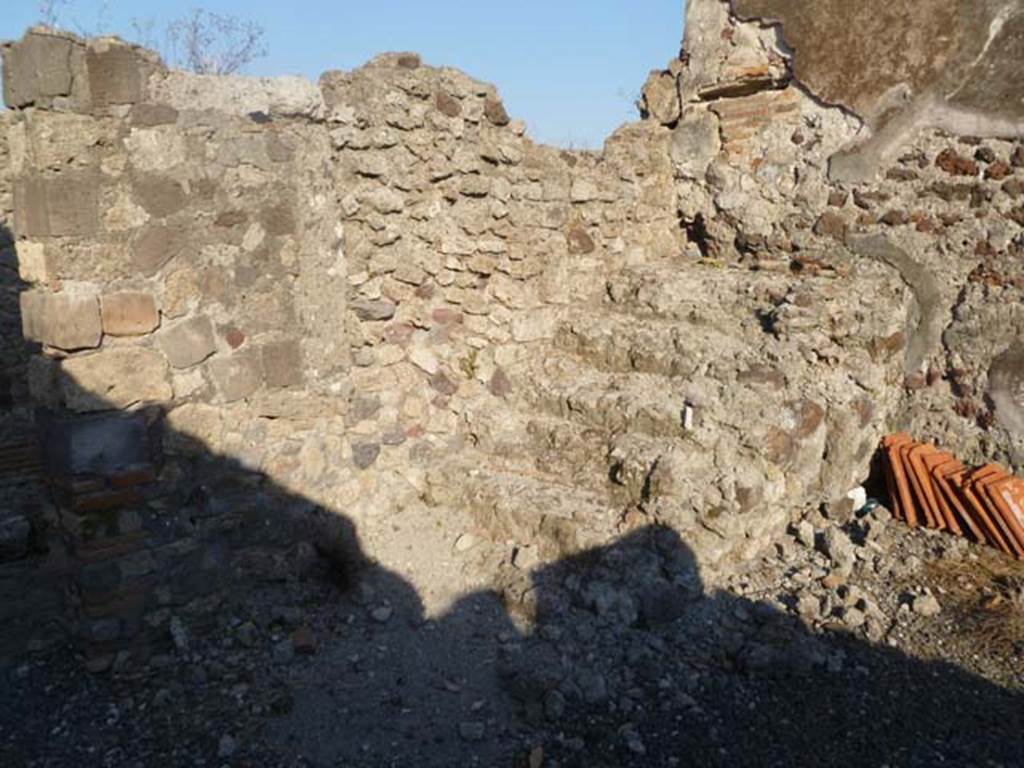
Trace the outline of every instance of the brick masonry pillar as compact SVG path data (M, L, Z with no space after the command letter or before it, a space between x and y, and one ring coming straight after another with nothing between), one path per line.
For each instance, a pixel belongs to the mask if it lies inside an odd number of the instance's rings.
M158 422L153 413L141 412L89 416L43 413L39 418L45 477L59 510L62 532L73 563L68 591L68 617L88 667L96 672L108 668L120 653L132 652L137 661L149 654L149 638L144 630L146 613L152 609L154 559L150 551L153 542L147 529L148 499L156 493L159 464Z

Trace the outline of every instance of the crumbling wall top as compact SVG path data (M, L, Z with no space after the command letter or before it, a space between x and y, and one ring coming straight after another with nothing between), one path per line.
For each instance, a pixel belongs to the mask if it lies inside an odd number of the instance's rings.
M809 11L804 4L780 0L733 0L734 12L742 18L781 23L785 42L794 52L794 75L822 100L848 108L875 125L901 104L927 97L942 107L976 111L999 123L1024 119L1024 83L1019 76L1024 58L1024 4L1018 0L893 0L851 3L844 0L818 0Z

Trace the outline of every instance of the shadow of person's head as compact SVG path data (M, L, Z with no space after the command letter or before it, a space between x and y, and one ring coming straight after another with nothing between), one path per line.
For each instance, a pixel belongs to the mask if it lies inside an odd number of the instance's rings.
M693 551L675 530L660 525L650 525L635 530L604 546L593 548L540 567L530 575L529 589L521 596L533 607L533 618L538 625L557 622L572 601L581 602L600 617L631 626L649 628L672 622L681 616L689 605L704 596L704 587L698 563Z

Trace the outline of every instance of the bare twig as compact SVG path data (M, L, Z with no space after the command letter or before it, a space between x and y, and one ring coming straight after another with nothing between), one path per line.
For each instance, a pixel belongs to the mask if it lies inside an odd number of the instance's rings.
M190 13L169 25L168 30L173 65L201 74L211 74L222 75L236 73L255 60L266 55L265 33L262 27L254 22L231 16L224 16L196 8Z
M58 26L60 19L61 9L68 4L71 0L40 0L38 5L39 19L39 23L44 26L53 28Z

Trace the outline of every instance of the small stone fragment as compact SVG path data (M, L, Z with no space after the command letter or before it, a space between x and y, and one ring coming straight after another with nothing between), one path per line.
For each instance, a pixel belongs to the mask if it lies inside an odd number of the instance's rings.
M838 240L845 238L848 228L846 221L840 214L831 211L827 211L818 218L813 230L816 235L832 238Z
M517 569L528 571L536 567L540 562L540 557L539 552L535 546L520 546L515 551L513 558L513 564Z
M385 605L375 609L370 613L373 620L381 624L386 623L390 620L393 614L393 607Z
M815 530L813 525L807 520L802 520L797 525L794 534L797 541L804 546L810 548L814 548L815 544Z
M913 602L913 610L915 614L927 618L936 616L942 611L941 606L935 596L929 593L925 593L916 597Z
M979 175L979 166L975 161L960 155L954 150L950 148L945 150L938 155L935 162L936 166L950 175L975 176Z
M447 117L454 118L459 117L462 112L462 106L460 102L445 92L438 92L435 97L435 105L438 110Z
M505 126L509 124L510 118L502 102L498 98L490 97L486 99L484 107L484 113L487 119L493 124L497 126Z
M360 320L365 321L385 321L394 317L397 307L393 302L382 300L376 301L361 300L350 303L350 306Z
M374 464L379 456L381 451L381 446L377 443L357 443L352 446L353 458L353 462L357 468L365 470Z

